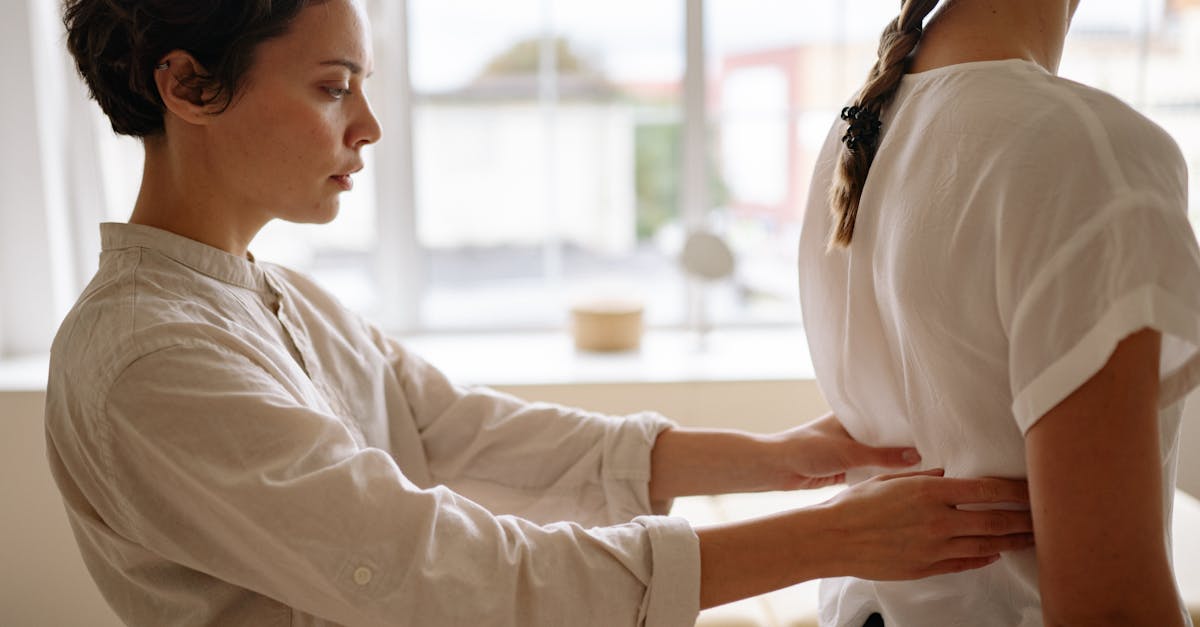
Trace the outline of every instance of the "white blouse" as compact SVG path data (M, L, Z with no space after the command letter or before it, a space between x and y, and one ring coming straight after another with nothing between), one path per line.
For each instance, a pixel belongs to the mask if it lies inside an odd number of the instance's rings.
M819 157L804 221L799 264L804 321L821 390L852 436L873 445L916 445L927 468L944 467L949 477L1026 477L1024 434L1047 412L1098 371L1121 339L1146 326L1162 331L1160 419L1166 530L1169 535L1182 400L1200 379L1200 253L1187 218L1187 172L1180 152L1168 135L1113 96L1054 76L1027 60L1008 60L962 64L904 76L893 103L884 111L882 142L866 183L851 247L825 252L832 220L826 198L843 124L835 124ZM985 569L909 582L873 582L844 577L822 583L822 626L860 626L868 613L881 612L888 626L969 625L976 627L1034 627L1042 624L1034 551L1011 553Z
M53 345L46 413L48 455L84 559L107 602L130 625L305 625L692 626L699 611L699 556L697 536L683 519L649 516L649 455L656 435L671 424L653 413L621 418L519 400L488 390L457 387L434 368L341 306L305 277L280 267L244 259L161 230L129 224L104 224L100 270L65 320Z

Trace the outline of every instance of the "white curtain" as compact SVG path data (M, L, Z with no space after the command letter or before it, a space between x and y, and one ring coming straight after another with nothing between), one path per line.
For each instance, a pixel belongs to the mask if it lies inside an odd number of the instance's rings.
M0 22L0 76L4 76L7 90L0 102L0 247L0 357L45 354L59 322L94 269L99 246L96 225L101 220L104 194L98 165L94 108L66 53L58 0L10 0L5 7L5 19Z
M140 163L128 155L129 142L113 143L110 128L77 75L65 45L60 0L4 0L5 19L0 20L0 76L5 77L6 93L0 100L0 359L46 354L59 323L95 271L99 252L98 224L110 215L128 215ZM407 94L406 2L402 0L368 0L376 35L376 73L372 81L373 100L390 138L377 152L377 168L397 175L377 177L380 237L392 243L378 248L382 285L387 319L409 322L415 318L414 281L419 269L412 208L411 125ZM101 154L118 163L101 163ZM122 205L108 212L107 203Z

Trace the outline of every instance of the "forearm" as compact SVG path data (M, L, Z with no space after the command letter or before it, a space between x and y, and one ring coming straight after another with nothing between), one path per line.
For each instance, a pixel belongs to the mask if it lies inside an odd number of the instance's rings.
M782 432L767 435L725 430L672 429L659 434L652 451L650 492L653 500L662 501L676 496L824 487L842 482L847 469L867 466L898 468L910 466L921 460L916 450L908 447L873 447L855 441L831 412L815 420Z
M673 428L659 433L651 454L651 479L649 485L650 497L653 502L681 496L768 490L780 472L771 466L766 453L771 441L770 437L737 431Z
M956 505L963 503L1023 502L1026 498L1023 483L994 479L941 479L934 470L896 478L878 477L859 483L820 505L760 518L697 529L700 549L700 606L709 607L764 593L815 578L849 575L867 579L913 579L977 568L994 562L1000 552L1030 547L1031 520L1027 512L1001 511L960 511Z
M780 589L804 581L836 574L832 561L824 552L832 545L823 529L830 524L823 510L814 508L801 512L791 512L770 517L696 529L700 545L701 578L700 585L700 608L707 608Z

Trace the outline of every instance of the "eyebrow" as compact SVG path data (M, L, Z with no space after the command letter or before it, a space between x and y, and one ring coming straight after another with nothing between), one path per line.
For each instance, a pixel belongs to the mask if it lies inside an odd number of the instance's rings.
M354 62L347 59L333 59L320 62L319 65L324 66L341 66L347 68L353 74L357 75L363 72L362 66ZM369 72L366 76L371 76Z

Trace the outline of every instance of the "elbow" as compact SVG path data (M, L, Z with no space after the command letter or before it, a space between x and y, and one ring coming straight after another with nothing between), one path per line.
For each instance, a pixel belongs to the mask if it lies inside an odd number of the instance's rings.
M1173 574L1164 554L1161 559L1131 562L1099 568L1079 569L1064 572L1060 569L1042 568L1040 585L1044 626L1049 627L1139 627L1143 626L1166 627L1184 627L1186 623L1183 603L1178 594Z

